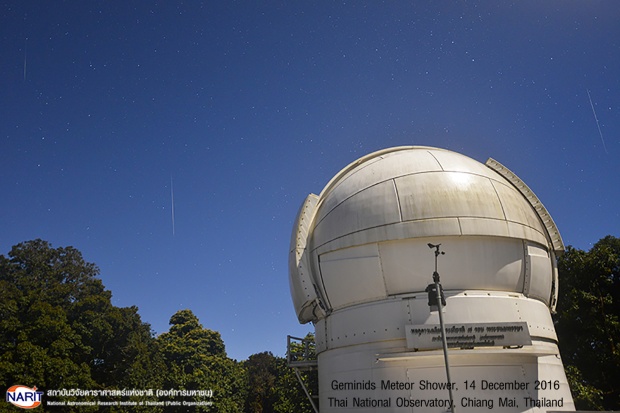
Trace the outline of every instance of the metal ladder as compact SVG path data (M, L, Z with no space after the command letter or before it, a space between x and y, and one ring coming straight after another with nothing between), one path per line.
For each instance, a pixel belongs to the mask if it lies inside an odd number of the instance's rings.
M287 365L292 368L315 413L319 413L318 402L318 395L312 395L303 381L301 374L302 372L318 370L318 364L316 359L315 342L312 340L304 338L294 337L288 334L287 339Z

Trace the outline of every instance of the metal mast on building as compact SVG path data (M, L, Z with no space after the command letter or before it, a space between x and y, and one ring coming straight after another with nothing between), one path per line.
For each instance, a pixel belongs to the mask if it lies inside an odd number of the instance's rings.
M430 249L435 249L435 269L433 273L433 280L434 284L429 284L426 290L429 295L429 307L433 308L435 306L437 307L439 316L445 364L449 395L450 403L450 412L455 413L452 389L452 384L449 366L447 341L443 316L443 308L446 304L445 298L442 287L440 283L440 277L438 271L438 255L445 255L445 252L439 250L440 244L435 245L430 243L428 245Z

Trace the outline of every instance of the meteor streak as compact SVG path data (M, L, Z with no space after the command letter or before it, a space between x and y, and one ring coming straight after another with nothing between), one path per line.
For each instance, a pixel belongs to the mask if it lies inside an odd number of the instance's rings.
M603 147L607 155L608 153L606 146L599 123L591 97L590 92L587 88L586 90L588 95L589 100L593 113L597 126L601 141L602 141Z

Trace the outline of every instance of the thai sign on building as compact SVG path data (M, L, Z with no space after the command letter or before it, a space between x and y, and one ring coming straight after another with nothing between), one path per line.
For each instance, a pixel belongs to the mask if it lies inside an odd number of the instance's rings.
M447 345L451 348L466 348L499 346L504 347L530 345L531 339L526 322L501 322L497 323L471 323L449 324L445 326ZM440 325L406 325L406 340L408 348L422 350L443 348Z

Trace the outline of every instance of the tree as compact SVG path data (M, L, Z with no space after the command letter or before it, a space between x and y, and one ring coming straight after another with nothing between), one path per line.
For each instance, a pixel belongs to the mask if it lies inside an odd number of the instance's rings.
M278 364L279 375L277 383L277 399L274 405L274 413L315 413L292 368L288 366L285 359L279 357ZM312 395L318 395L318 381L316 371L302 372L301 376L307 388L309 388Z
M166 371L163 382L163 388L179 390L194 390L213 391L213 397L207 400L203 397L195 400L204 402L212 400L212 405L197 405L193 411L200 412L215 411L223 413L241 412L243 408L243 401L245 397L245 372L240 365L226 356L224 343L218 332L203 328L198 319L190 310L180 310L170 318L170 330L157 338L161 354L166 367ZM189 411L187 406L167 406L165 412L184 412Z
M570 247L558 261L560 277L560 293L555 319L560 348L577 409L616 410L620 409L620 333L620 239L612 236L607 236L596 243L588 252Z
M0 383L36 386L41 390L70 388L101 389L131 387L139 383L149 387L156 386L158 381L150 368L155 361L154 341L148 324L142 323L135 307L119 308L111 305L111 294L97 277L100 271L94 264L85 262L80 252L73 247L53 248L48 242L38 239L18 244L12 248L7 257L0 255ZM80 406L79 411L89 411L88 407ZM65 411L73 411L68 405ZM95 405L92 410L100 411Z
M292 368L288 366L287 359L275 356L269 352L262 352L250 356L244 363L248 378L248 391L245 406L245 413L315 413ZM299 361L317 360L314 345L314 335L309 333L305 338L303 343L291 343L291 359ZM316 370L305 370L300 373L305 385L313 396L318 394L318 379Z
M279 376L281 367L278 358L274 356L271 352L262 352L250 356L244 363L248 378L248 394L245 403L245 412L252 413L262 413L273 412L273 408L278 396L276 387Z

